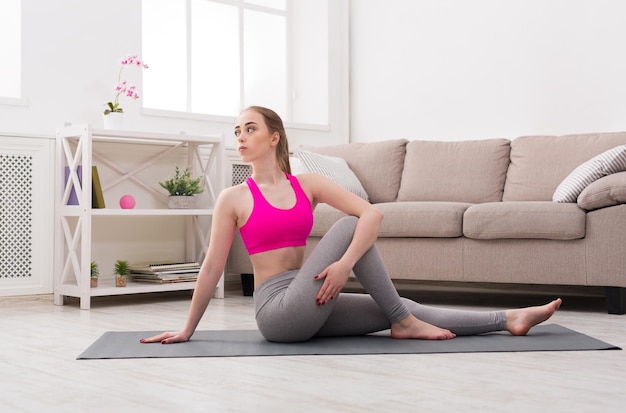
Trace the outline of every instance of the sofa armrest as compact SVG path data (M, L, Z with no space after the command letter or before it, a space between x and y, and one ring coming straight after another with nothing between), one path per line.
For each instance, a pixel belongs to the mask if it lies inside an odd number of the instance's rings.
M578 197L577 202L579 207L588 211L610 206L626 203L626 172L620 172L600 178L588 185L581 193Z

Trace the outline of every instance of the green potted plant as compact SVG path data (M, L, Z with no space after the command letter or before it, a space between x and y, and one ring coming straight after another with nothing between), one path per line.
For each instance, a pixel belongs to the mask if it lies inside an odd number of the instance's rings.
M116 287L125 287L127 283L127 277L130 273L129 263L125 260L117 260L114 265L114 270L116 285Z
M97 263L93 260L90 264L90 284L91 288L94 288L98 286L99 267Z
M175 168L175 174L173 178L168 179L163 182L159 182L160 186L167 190L169 194L168 203L168 207L173 209L182 208L191 208L195 207L195 195L204 192L201 187L202 177L192 178L189 167L182 171L177 165Z

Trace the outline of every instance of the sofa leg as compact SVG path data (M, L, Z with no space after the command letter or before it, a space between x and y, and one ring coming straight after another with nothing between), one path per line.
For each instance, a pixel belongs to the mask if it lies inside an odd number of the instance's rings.
M241 276L241 280L243 296L252 296L254 291L254 274L242 273Z
M606 301L607 299L608 314L612 314L621 315L626 314L626 288L620 287L605 287Z

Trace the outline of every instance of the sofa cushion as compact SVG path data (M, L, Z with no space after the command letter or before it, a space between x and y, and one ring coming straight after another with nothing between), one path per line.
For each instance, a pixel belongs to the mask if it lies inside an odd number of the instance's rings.
M557 136L535 136L519 137L511 142L511 160L504 188L503 201L550 201L559 183L575 168L595 156L616 146L626 144L626 133L614 133L588 134Z
M342 158L324 155L319 154L301 149L297 149L296 154L308 172L320 174L329 178L343 188L353 193L368 201L368 195L352 170L348 166L346 161Z
M586 213L575 204L567 203L555 203L547 201L540 201L536 202L502 202L478 204L468 208L464 215L463 222L463 233L467 238L476 239L542 239L565 240L579 239L585 236Z
M354 143L322 147L302 146L302 149L321 154L344 158L351 170L355 173L369 197L370 202L375 203L395 201L397 196L404 163L406 139L396 139L387 141L364 143Z
M592 210L619 204L626 204L626 172L621 172L601 178L587 186L580 194L577 201L579 207L588 210Z
M619 172L626 171L626 145L620 145L596 156L577 167L560 183L553 195L553 202L576 202L579 195L588 185L604 176L610 175Z
M452 142L426 141L411 141L407 144L404 170L397 201L443 201L477 203L501 201L509 161L510 141L503 139L490 139L488 140Z
M323 237L326 233L335 222L346 215L342 212L324 203L321 203L316 206L314 213L314 224L310 236L317 237Z
M374 206L385 214L379 230L379 237L385 238L408 237L441 238L462 237L463 213L473 204L450 202L393 202L374 204ZM311 235L319 237L323 236L334 223L345 214L325 204L319 204L315 211L314 225Z

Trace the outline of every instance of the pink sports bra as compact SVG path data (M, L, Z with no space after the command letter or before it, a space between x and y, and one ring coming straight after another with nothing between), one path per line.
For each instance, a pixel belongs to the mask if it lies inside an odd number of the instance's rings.
M239 229L243 241L249 255L281 248L295 246L305 246L313 225L313 215L310 201L302 189L298 181L294 176L286 174L294 190L296 197L296 204L291 209L280 209L273 206L267 201L252 178L247 178L246 182L250 189L253 199L253 210L246 223Z

